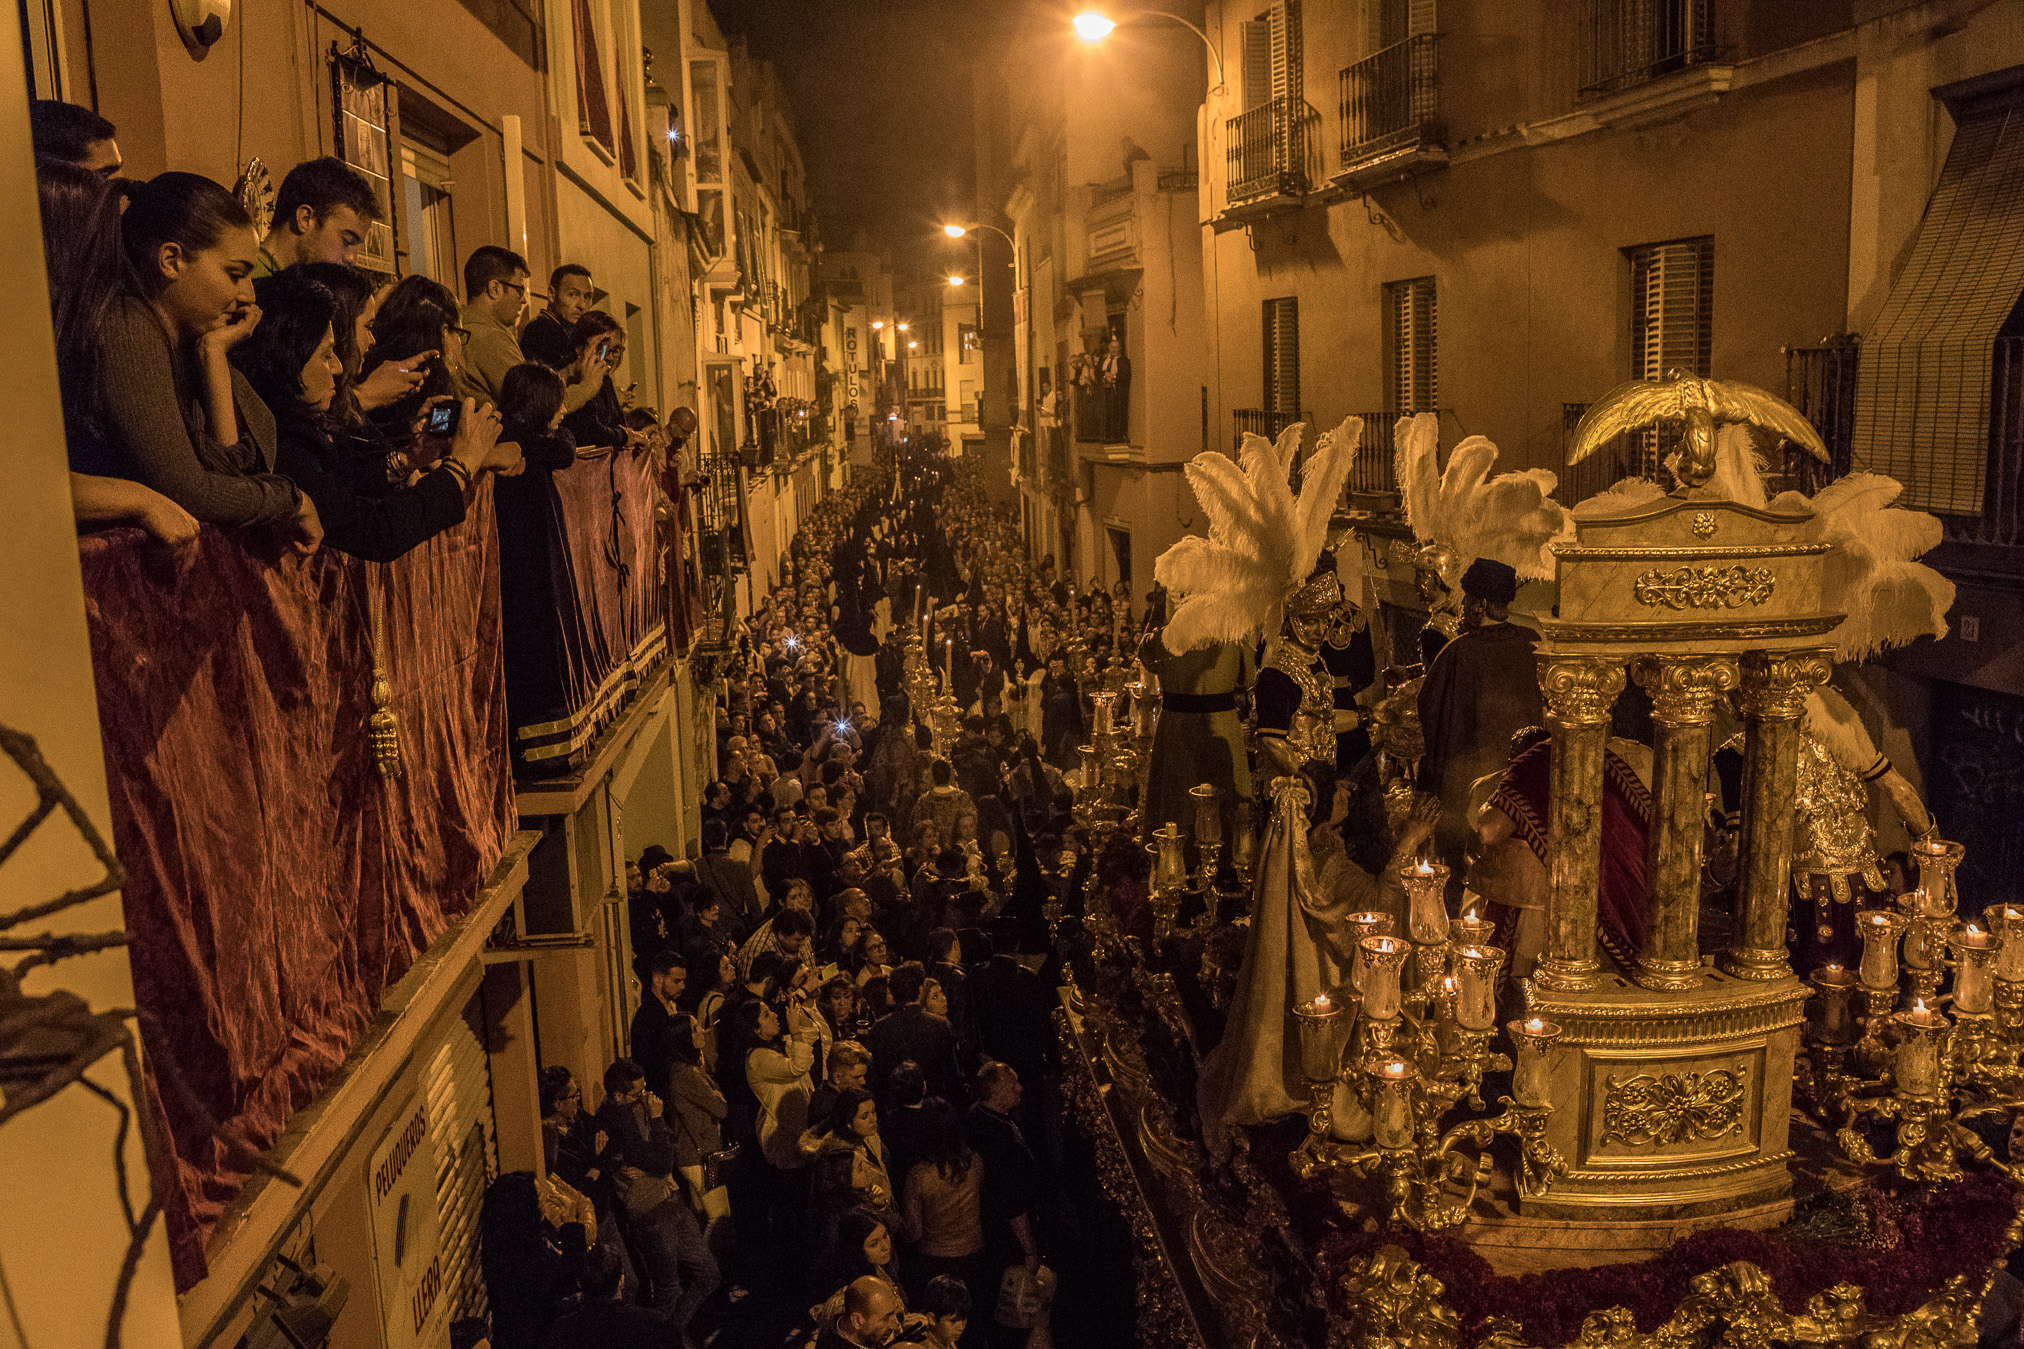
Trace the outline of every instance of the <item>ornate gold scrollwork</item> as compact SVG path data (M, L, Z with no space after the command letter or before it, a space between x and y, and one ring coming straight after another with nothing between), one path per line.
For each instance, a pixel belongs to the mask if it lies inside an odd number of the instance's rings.
M1716 1140L1741 1129L1747 1094L1748 1069L1740 1067L1696 1073L1641 1074L1627 1078L1608 1076L1600 1143L1620 1142L1637 1148Z
M1633 586L1633 596L1640 604L1673 610L1696 609L1731 609L1764 604L1771 598L1776 580L1771 570L1737 565L1723 568L1682 566L1667 572L1656 568L1639 576Z

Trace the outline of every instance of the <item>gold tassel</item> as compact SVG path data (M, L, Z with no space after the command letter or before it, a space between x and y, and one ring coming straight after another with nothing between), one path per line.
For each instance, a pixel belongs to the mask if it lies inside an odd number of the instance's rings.
M388 779L400 776L403 771L403 760L398 721L391 707L391 685L383 670L375 664L371 694L375 709L367 719L368 738L382 777Z
M389 780L401 776L404 766L398 719L391 708L392 694L391 684L382 663L385 646L383 627L383 605L381 593L369 575L366 579L370 611L370 637L374 656L371 697L374 707L366 722L367 737L382 778Z

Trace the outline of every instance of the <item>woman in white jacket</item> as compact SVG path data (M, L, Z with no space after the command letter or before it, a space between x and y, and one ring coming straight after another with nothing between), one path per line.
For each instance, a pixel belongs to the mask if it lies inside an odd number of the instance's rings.
M754 1046L746 1055L746 1077L758 1104L756 1131L763 1158L779 1171L797 1170L809 1162L798 1144L807 1123L807 1106L814 1087L810 1074L819 1033L810 1025L783 1036L781 1017L765 1001L755 1001L736 1008Z

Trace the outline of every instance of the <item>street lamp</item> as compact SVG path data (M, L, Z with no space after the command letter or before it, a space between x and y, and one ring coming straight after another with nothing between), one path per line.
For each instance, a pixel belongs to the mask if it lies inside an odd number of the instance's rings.
M1075 31L1083 41L1094 44L1108 37L1118 25L1099 11L1089 10L1075 16L1072 21ZM1136 12L1146 18L1164 18L1183 25L1203 40L1214 62L1217 74L1217 81L1214 92L1222 92L1225 87L1224 68L1220 52L1204 30L1181 16L1157 10L1142 10Z
M956 287L962 286L965 282L965 278L959 274L952 274L947 278L949 286Z
M884 320L874 320L870 326L875 330L882 330L885 325Z

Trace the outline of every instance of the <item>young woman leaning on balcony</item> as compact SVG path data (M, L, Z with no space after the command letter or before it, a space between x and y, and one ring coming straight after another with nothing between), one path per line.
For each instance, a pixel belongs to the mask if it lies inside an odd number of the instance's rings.
M227 353L260 323L250 280L258 245L248 216L229 192L197 174L167 173L142 184L110 184L95 208L118 218L119 254L89 259L74 300L79 318L58 339L67 406L76 406L71 465L80 472L141 482L161 493L199 520L228 526L272 525L302 553L314 552L323 535L314 504L274 468L271 417L256 395L232 372ZM67 247L103 246L103 230L64 238ZM120 215L119 193L128 201Z
M336 350L336 328L350 324L329 288L292 267L258 282L255 288L263 318L257 330L234 348L231 360L272 411L278 435L277 465L314 501L332 548L373 561L391 561L465 517L465 492L478 474L488 471L516 474L522 466L517 447L497 444L500 420L491 408L478 409L466 398L448 451L432 470L411 484L388 484L381 454L353 452L356 442L333 435L343 427L333 408L345 367Z

